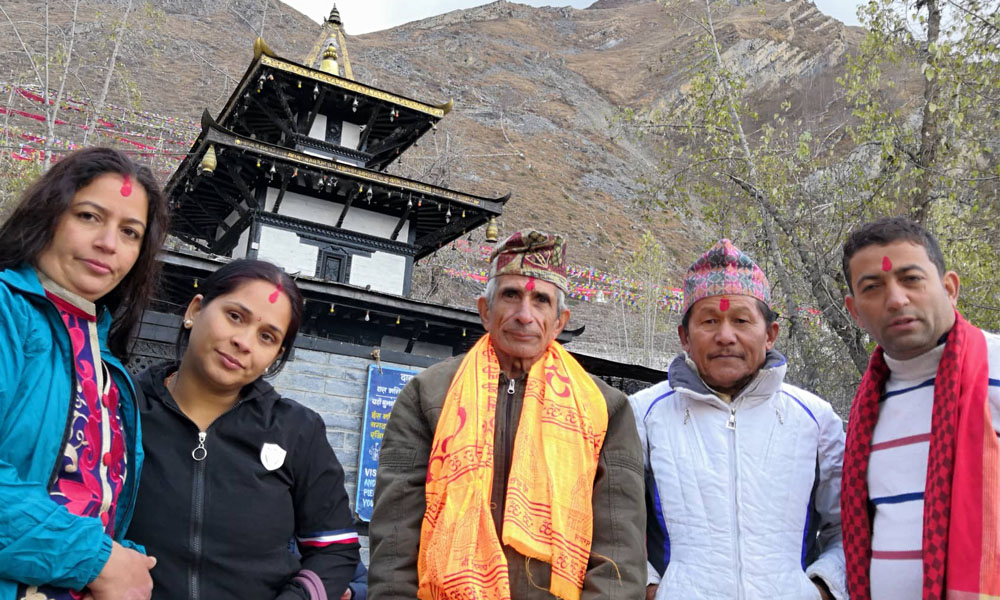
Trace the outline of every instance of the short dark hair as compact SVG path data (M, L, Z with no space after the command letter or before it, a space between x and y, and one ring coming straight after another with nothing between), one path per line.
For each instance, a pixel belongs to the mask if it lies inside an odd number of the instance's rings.
M147 220L139 254L134 265L113 290L98 300L97 305L106 307L114 317L110 328L108 344L110 351L122 360L127 358L130 340L159 281L160 264L156 257L168 230L168 209L165 197L150 169L135 162L122 152L110 148L94 147L80 150L65 156L25 190L18 205L0 228L0 269L15 268L25 263L35 265L39 254L50 244L60 220L71 204L76 192L103 174L115 174L130 177L141 185L148 199Z
M943 275L946 270L944 258L936 238L920 224L907 218L897 216L895 217L885 217L863 225L849 235L843 246L842 271L850 292L853 293L849 263L852 257L863 248L873 245L884 246L900 241L904 241L923 246L930 260L937 268L939 275Z
M772 323L776 322L779 316L777 312L772 309L765 303L759 299L755 299L758 309L765 321L765 326L769 327ZM691 310L694 305L693 303L684 314L682 318L681 325L684 329L685 332L688 332Z
M290 356L302 320L304 300L300 291L292 278L281 268L269 262L255 259L237 259L219 268L199 284L199 291L202 296L202 306L205 306L219 296L233 291L245 283L252 281L265 281L280 287L290 300L291 308L291 316L288 328L281 343L284 349L278 361L266 372L265 377L274 376L283 368ZM190 333L188 329L181 326L176 343L176 351L178 360L182 358Z

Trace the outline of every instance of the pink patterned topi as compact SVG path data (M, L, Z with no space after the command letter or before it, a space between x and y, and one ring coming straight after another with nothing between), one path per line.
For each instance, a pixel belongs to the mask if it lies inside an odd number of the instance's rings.
M728 239L722 239L704 254L689 268L684 284L684 298L683 313L687 311L694 303L703 298L722 295L747 295L762 301L770 307L771 299L768 281L763 272L751 258L745 254Z

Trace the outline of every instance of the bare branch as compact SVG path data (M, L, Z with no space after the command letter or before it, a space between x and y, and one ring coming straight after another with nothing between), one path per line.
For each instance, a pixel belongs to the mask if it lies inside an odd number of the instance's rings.
M2 4L0 4L0 10L12 28L20 44L23 51L28 59L39 85L44 85L43 79L39 71L32 55L21 36L19 31L4 8Z
M133 6L133 0L128 0L123 16L119 22L115 36L115 41L109 61L109 66L106 73L100 95L96 103L92 108L91 116L88 119L88 126L85 130L83 144L87 144L90 131L103 111L110 88L110 86L117 64L117 57L123 41L126 25Z

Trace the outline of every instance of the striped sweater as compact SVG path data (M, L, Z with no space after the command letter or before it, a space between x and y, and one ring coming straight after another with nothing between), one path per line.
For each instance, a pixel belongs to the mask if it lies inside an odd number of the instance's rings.
M871 600L910 600L922 596L922 563L921 559L923 511L935 376L944 348L943 344L922 355L903 361L885 358L891 372L879 410L879 417L874 432L868 474L870 497L875 510L872 535ZM989 358L989 402L994 429L1000 436L1000 336L985 332Z

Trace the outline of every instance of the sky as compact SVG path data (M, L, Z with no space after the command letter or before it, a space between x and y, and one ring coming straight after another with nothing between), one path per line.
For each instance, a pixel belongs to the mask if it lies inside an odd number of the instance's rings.
M455 10L468 8L488 3L482 0L337 0L336 4L348 34L355 35L381 30ZM815 0L815 4L820 11L850 25L858 25L855 11L860 0ZM287 4L319 22L323 21L329 13L334 0L282 0ZM586 8L595 0L517 0L521 3L536 6L572 6L576 8Z

